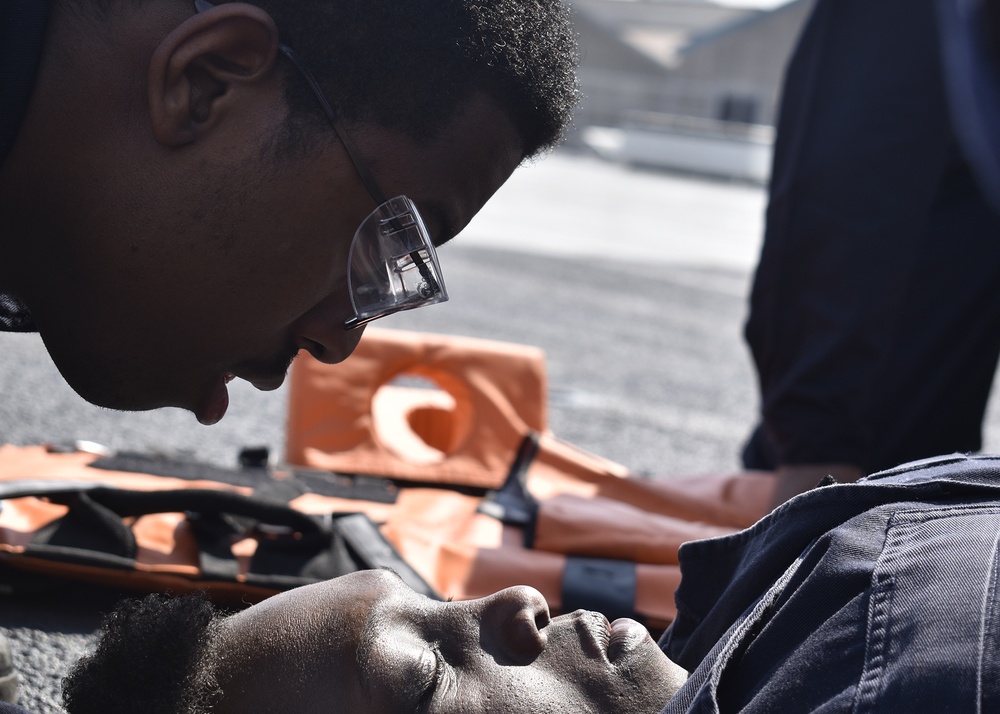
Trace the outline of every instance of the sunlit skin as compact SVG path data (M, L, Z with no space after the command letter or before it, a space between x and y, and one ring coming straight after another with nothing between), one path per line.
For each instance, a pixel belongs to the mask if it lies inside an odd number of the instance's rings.
M274 147L288 115L277 58L278 31L269 15L254 6L234 2L198 15L188 0L149 0L97 26L63 10L54 12L45 56L29 112L9 159L0 169L0 224L5 228L0 253L0 286L25 301L58 368L73 388L92 403L119 409L186 408L207 424L221 419L228 403L227 380L238 376L265 390L278 387L293 355L305 349L327 363L343 360L352 352L363 331L344 331L344 322L352 313L346 282L348 249L356 228L375 206L330 127L322 127L306 151L284 155ZM346 126L387 196L406 194L420 207L432 239L440 244L462 229L523 158L520 139L510 120L488 95L479 94L464 102L451 124L425 144L373 125Z
M220 659L216 674L225 695L215 710L221 714L287 712L306 714L325 712L510 714L585 713L655 714L684 682L686 674L664 655L640 625L621 619L612 625L599 613L580 611L551 619L545 599L532 587L511 588L479 600L447 603L433 601L411 591L397 576L387 571L364 571L312 586L293 590L225 620L212 646Z

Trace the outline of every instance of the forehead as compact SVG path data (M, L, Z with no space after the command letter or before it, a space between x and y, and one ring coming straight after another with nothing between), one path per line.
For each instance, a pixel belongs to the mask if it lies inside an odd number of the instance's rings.
M359 691L361 669L365 664L360 657L359 645L366 628L378 628L381 617L375 613L403 608L408 594L418 598L396 575L387 571L362 571L321 583L292 590L273 597L247 610L227 618L213 644L219 661L217 675L226 695L225 705L218 710L224 714L246 711L246 702L272 702L274 697L287 696L273 686L275 681L296 682L296 711L329 710L329 702L340 701L350 710L366 699Z
M370 128L359 133L359 142L386 196L405 194L414 200L423 214L434 242L441 245L462 230L485 203L508 178L523 158L521 136L506 112L490 95L481 92L458 106L459 110L451 122L432 139L421 142L399 133Z
M359 614L367 612L378 603L407 589L401 578L392 571L379 569L359 571L319 583L294 589L265 600L251 610L273 610L279 612L290 612L298 610L318 611L342 616L346 620L354 621Z
M267 640L275 632L289 633L304 640L314 636L328 643L340 642L353 649L373 609L387 599L396 599L404 594L407 589L398 576L387 570L357 572L320 583L293 589L270 598L249 609L233 615L225 621L227 644L241 644L262 638Z

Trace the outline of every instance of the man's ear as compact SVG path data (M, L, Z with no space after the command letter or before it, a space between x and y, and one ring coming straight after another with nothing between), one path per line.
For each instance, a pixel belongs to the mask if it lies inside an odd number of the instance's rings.
M165 146L180 146L194 141L200 132L213 126L232 108L235 89L269 81L274 70L279 43L277 27L269 14L256 6L243 3L227 3L193 16L181 24L162 40L154 52L149 66L148 97L152 128L155 139Z

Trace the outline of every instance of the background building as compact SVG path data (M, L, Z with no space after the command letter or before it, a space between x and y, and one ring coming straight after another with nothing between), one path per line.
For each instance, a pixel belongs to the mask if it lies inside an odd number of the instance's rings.
M815 0L793 0L769 9L727 6L710 0L576 0L573 4L581 51L580 80L585 97L576 119L577 140L586 142L606 156L631 161L765 181L784 70ZM700 167L698 155L708 157Z

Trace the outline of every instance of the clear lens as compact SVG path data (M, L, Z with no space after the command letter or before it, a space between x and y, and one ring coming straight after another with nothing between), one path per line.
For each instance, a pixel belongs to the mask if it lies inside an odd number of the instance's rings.
M355 234L350 251L348 281L355 317L348 320L345 326L351 328L395 312L446 301L448 298L435 250L417 208L410 199L400 195L380 205L362 223Z

